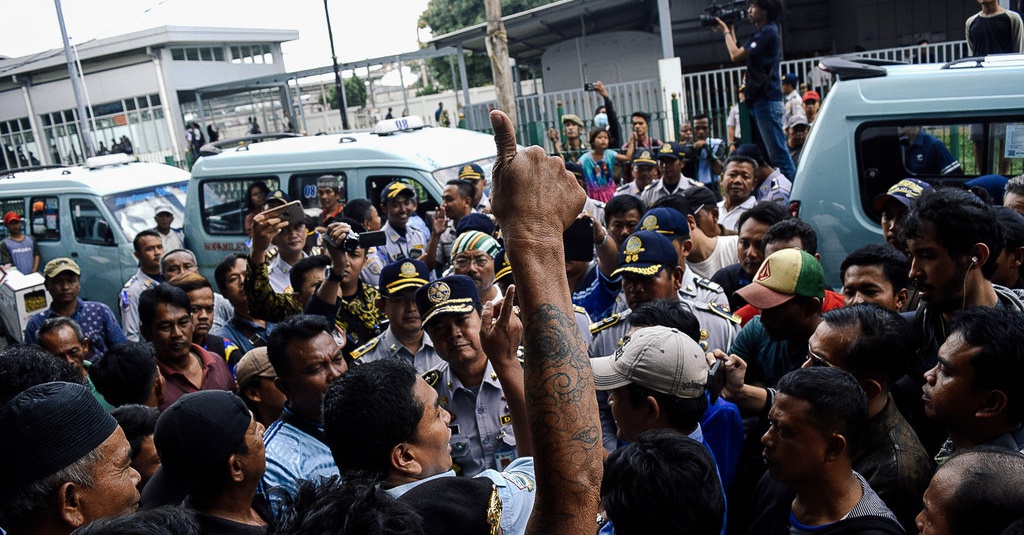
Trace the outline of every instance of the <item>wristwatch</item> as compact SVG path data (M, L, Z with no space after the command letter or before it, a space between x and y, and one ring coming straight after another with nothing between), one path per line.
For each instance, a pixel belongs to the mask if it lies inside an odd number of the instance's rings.
M334 282L339 283L343 282L343 273L337 273L332 270L333 266L328 266L325 270L325 279Z

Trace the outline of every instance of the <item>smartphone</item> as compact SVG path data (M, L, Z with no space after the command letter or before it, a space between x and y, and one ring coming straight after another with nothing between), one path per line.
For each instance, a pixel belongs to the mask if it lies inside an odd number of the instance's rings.
M301 201L295 200L281 206L266 210L262 213L266 218L277 217L291 224L304 221L305 219L305 213L302 207Z
M593 219L585 217L576 220L563 234L563 244L565 251L565 257L567 261L591 261L594 257Z
M595 91L595 88L594 83L585 83L583 87L584 91Z

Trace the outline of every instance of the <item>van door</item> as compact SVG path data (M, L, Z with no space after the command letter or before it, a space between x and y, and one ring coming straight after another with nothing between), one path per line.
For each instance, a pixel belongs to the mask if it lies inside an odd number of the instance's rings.
M103 273L122 273L122 267L114 230L102 207L91 199L80 197L69 197L68 202L68 210L74 244L68 247L68 255L79 264L82 271L81 298L108 304L115 302L121 286L118 282L119 278L92 276Z

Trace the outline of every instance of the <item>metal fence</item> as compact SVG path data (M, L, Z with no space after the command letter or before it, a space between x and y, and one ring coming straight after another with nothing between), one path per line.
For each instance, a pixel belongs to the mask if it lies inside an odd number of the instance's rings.
M553 149L546 133L551 127L561 131L560 116L570 112L580 117L586 125L585 131L593 127L593 111L605 103L598 93L574 89L520 97L516 99L519 140L521 144L536 144ZM663 138L666 131L672 128L670 114L663 109L658 80L639 81L606 85L620 124L620 129L624 136L630 131L629 114L636 110L643 110L651 114L650 134L657 138ZM467 126L475 130L491 133L488 112L497 102L492 101L474 104L464 108Z
M545 132L550 128L560 129L559 118L562 113L573 113L581 117L589 129L593 124L593 111L603 103L599 94L576 89L516 98L520 143L541 145L553 149ZM738 101L737 92L743 81L745 66L738 66L724 69L683 74L684 95L680 102L680 112L685 118L701 112L709 114L712 136L726 138L726 122L729 108ZM783 73L794 73L810 89L816 90L824 98L832 84L832 78L817 67L819 62L826 57L865 58L912 63L944 63L967 56L965 40L925 45L889 48L832 56L825 56L783 61L780 68ZM636 110L648 111L652 116L650 132L655 138L665 139L669 130L674 129L670 110L663 109L660 87L656 79L607 85L624 137L629 131L629 114ZM489 110L496 105L494 101L473 104L463 109L468 128L490 133Z

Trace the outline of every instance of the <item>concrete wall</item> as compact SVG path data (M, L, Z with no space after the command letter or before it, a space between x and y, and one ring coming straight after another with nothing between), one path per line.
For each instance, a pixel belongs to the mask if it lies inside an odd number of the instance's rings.
M543 79L547 91L558 91L582 88L584 83L600 80L608 84L658 78L657 64L661 49L659 38L656 34L640 32L612 32L594 36L572 39L548 48L541 58ZM624 57L628 57L629 61L623 61Z
M924 38L932 42L952 41L964 39L964 21L979 10L977 2L938 2L930 0L831 0L831 13L832 37L838 52L852 52L858 45L868 49L912 45Z

